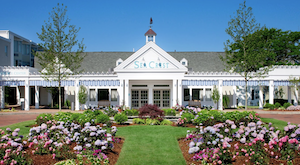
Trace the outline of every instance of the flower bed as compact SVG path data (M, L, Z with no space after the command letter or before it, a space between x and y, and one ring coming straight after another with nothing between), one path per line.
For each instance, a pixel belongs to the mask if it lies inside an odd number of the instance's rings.
M207 163L220 164L279 164L283 163L285 164L289 163L300 164L300 146L299 142L300 138L300 125L297 126L289 124L285 127L283 132L273 127L271 123L266 127L261 121L253 118L248 123L242 122L237 124L236 122L227 119L225 122L212 125L201 126L194 132L188 132L185 139L179 141L180 146L188 164L194 163L197 164L201 163L203 164Z
M67 122L51 120L38 126L31 128L27 140L22 140L23 136L18 136L19 129L12 131L8 128L6 132L1 130L0 147L0 164L53 164L65 159L70 159L75 161L78 163L87 161L91 164L103 164L107 163L114 164L120 152L121 147L120 146L124 140L114 137L117 130L116 126L111 127L95 125L92 125L88 122L84 124L84 127L78 124ZM117 147L117 151L113 150Z

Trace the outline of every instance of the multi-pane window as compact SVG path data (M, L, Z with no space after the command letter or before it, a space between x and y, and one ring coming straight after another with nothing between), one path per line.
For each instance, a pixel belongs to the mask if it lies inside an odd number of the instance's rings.
M153 100L154 104L158 106L159 107L170 107L170 91L168 90L154 90L153 93Z
M203 89L192 89L192 100L199 100L203 101Z
M131 105L132 103L132 107L139 107L139 90L132 90L132 98L131 101L132 99Z
M212 96L211 98L212 93L211 89L206 89L205 91L205 95L206 101L212 101Z
M117 89L111 89L111 101L117 101L118 99L118 94Z
M96 101L96 90L94 89L90 89L89 96L89 100L92 101Z
M184 89L184 101L189 101L190 99L189 89Z

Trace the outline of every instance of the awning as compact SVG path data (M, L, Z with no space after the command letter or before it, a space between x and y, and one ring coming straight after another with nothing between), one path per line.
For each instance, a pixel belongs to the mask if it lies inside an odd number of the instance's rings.
M32 80L29 82L30 86L36 86L51 87L58 87L59 85L60 84L56 81L52 81L38 80ZM74 81L64 80L62 81L61 82L61 86L75 86L75 82Z
M218 85L218 80L182 80L182 85L193 86L209 86Z
M293 86L296 84L290 83L292 82L285 80L281 80L283 81L274 81L274 86ZM298 84L299 86L300 84L300 83Z
M223 80L223 86L245 86L245 81L243 80ZM269 81L267 80L249 80L247 84L249 86L269 86Z
M25 81L0 81L0 86L25 86Z
M83 81L79 81L79 85L90 86L120 86L120 81L118 80L81 80Z

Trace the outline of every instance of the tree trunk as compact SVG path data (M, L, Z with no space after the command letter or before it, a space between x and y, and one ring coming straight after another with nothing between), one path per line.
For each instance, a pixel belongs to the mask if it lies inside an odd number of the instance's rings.
M59 80L59 111L61 111L61 82Z
M248 81L246 77L245 80L245 110L247 110L247 106L248 96L247 90L248 86L247 85L247 81Z

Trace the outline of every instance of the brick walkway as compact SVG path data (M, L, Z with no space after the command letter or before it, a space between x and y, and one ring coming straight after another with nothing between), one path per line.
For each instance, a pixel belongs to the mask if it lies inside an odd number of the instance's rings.
M12 124L29 120L34 120L39 114L44 113L56 113L60 111L57 109L30 109L30 111L26 111L8 112L1 112L0 115L0 127ZM266 111L253 109L262 117L265 118L272 118L289 122L296 124L300 124L300 112L294 111L290 112L286 111ZM79 111L61 110L64 112L77 112ZM233 111L231 110L225 110L225 112L228 111Z

